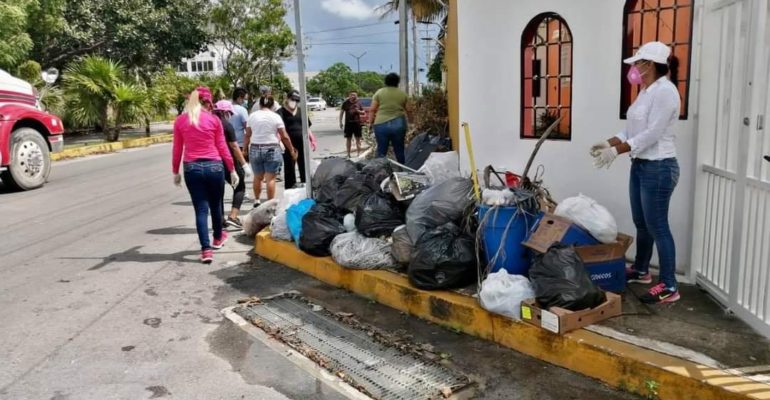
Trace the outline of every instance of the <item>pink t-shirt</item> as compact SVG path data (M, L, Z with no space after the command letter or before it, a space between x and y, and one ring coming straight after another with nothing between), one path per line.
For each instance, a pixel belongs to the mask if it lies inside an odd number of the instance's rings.
M202 110L197 128L190 123L188 114L184 113L175 120L174 129L172 165L173 173L178 175L183 153L185 162L190 162L201 159L212 160L223 160L229 173L234 170L234 163L225 140L223 127L219 118L208 112Z

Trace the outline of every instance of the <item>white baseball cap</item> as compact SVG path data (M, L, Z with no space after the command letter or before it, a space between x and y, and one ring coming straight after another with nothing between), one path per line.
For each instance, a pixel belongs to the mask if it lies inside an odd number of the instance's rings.
M623 62L627 64L632 64L641 60L646 60L661 64L667 64L671 51L670 47L659 41L655 41L653 42L649 42L640 47L634 56L626 59Z

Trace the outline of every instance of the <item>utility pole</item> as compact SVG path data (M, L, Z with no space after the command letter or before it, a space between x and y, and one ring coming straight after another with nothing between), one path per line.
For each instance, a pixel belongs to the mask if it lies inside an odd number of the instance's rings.
M417 23L416 17L412 14L413 19L412 24L412 39L413 61L413 70L412 95L417 97L419 90L418 60Z
M351 56L357 60L357 71L360 75L361 70L360 69L360 59L364 57L367 53L366 51L364 52L358 56L352 53L349 53Z
M304 154L298 156L304 157L305 174L306 180L305 184L308 198L312 198L312 194L310 156L310 147L308 135L309 129L306 91L305 70L305 65L302 30L300 4L300 0L294 0L294 4L296 31L296 45L298 69L298 74L300 97L300 105L302 113L302 132L304 148Z
M400 65L400 69L401 87L405 92L409 92L409 74L408 51L408 25L407 0L399 0L399 43Z

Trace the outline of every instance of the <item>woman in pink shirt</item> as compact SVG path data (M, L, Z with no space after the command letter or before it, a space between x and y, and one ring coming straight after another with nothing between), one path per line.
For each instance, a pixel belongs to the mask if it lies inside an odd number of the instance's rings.
M213 260L213 249L221 249L227 239L227 234L223 229L223 200L226 169L230 175L232 185L237 186L239 177L235 171L232 157L226 144L222 125L220 119L211 113L212 106L212 95L207 87L199 87L190 94L184 113L177 118L174 124L173 150L172 165L175 185L181 186L180 165L183 159L184 179L192 200L196 216L196 226L201 246L201 262L210 264ZM213 243L209 241L207 219L210 211L213 229Z

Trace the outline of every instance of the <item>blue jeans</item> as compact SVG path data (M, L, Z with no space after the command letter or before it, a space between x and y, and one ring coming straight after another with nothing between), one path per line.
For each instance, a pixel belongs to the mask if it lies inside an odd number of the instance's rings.
M660 265L660 281L670 288L676 288L676 250L668 219L670 200L679 179L680 171L678 163L674 157L666 160L653 161L637 159L633 161L630 176L630 196L633 220L637 230L637 248L634 269L639 272L644 273L648 272L653 250L653 244L657 246Z
M405 146L405 138L407 130L407 124L406 117L403 116L398 118L378 124L373 126L377 144L377 157L386 157L390 144L392 144L395 155L398 162L404 164L405 160L404 148Z
M221 239L223 223L223 202L225 178L225 168L222 161L215 161L199 160L192 162L185 162L183 167L185 182L192 200L196 216L196 227L202 251L211 248L208 232L208 221L209 210L211 213L212 227L214 231L214 239Z

